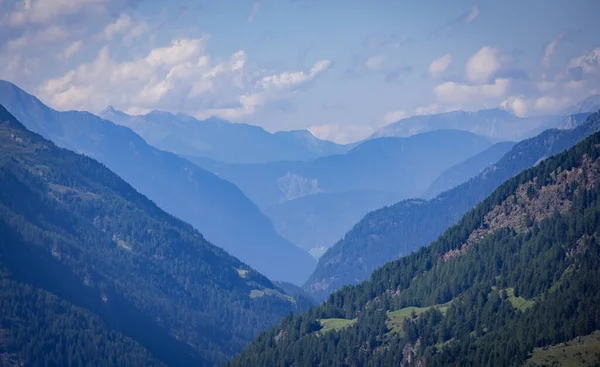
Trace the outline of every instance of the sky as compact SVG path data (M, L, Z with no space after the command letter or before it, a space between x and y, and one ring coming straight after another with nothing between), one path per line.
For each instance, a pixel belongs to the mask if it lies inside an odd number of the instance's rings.
M130 114L143 114L155 109L183 113L202 119L214 116L231 121L259 125L270 131L308 129L318 137L344 143L362 139L381 127L410 116L457 110L503 108L519 116L555 114L589 96L600 93L600 0L555 1L551 0L510 1L374 0L221 0L217 1L163 0L0 0L0 78L13 82L55 109L100 112L109 105Z

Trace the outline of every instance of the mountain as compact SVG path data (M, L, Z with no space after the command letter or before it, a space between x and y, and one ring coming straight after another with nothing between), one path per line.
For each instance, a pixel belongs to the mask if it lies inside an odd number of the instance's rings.
M2 287L0 294L0 360L2 365L137 365L208 366L224 362L238 352L260 331L273 325L284 315L306 309L311 303L287 295L264 276L209 242L193 227L166 213L97 161L59 147L28 130L0 105L0 283Z
M235 163L260 163L287 160L307 160L327 155L343 153L347 151L349 147L318 139L308 131L304 130L279 132L272 134L257 126L239 123L233 123L216 118L201 120L182 114L175 114L159 111L153 111L145 115L131 116L116 110L110 106L99 115L105 119L129 127L155 147L175 153L182 156L202 157L224 162Z
M393 192L402 197L409 197L418 195L446 169L491 146L490 140L471 133L455 130L441 130L405 138L386 138L367 140L344 154L328 156L309 161L291 161L260 164L220 164L203 166L224 178L234 183L250 198L262 208L267 207L306 196L321 193L337 193L353 191L374 191Z
M598 114L592 114L586 123L573 130L548 130L538 136L518 143L498 162L467 182L430 200L410 199L369 213L359 222L320 258L315 271L303 287L317 298L324 299L332 292L348 284L356 284L368 279L372 272L387 262L409 254L434 240L500 185L521 171L537 164L547 158L568 149L584 138L600 129L600 119Z
M327 247L334 243L368 212L398 201L398 194L376 191L350 191L338 193L322 193L306 196L265 208L264 213L271 218L277 231L284 237L288 239L293 243L307 250L323 247Z
M58 145L89 156L101 162L128 182L137 190L158 204L161 208L193 225L211 242L219 245L232 254L272 279L301 284L315 267L315 261L310 255L281 237L276 233L270 220L234 185L174 154L159 150L149 145L140 137L128 128L120 126L89 113L76 111L60 112L47 107L37 99L10 83L0 81L0 103L29 129L53 141Z
M191 160L236 185L270 217L279 233L292 242L307 249L323 246L330 246L370 210L409 197L419 196L444 170L491 146L490 140L468 132L455 130L441 130L403 138L385 138L366 140L345 154L328 156L309 161L291 161L260 164L214 164L205 160Z
M600 299L600 133L596 133L568 151L547 160L507 181L434 242L412 254L387 264L373 274L369 280L357 286L347 287L331 295L325 303L304 314L284 318L280 325L258 336L243 353L226 366L476 366L522 366L534 351L556 349L556 344L570 341L596 348L595 357L582 348L573 348L572 354L578 349L584 352L573 356L573 365L580 365L579 355L598 363L596 330L600 329L598 306ZM600 117L597 113L593 118L598 124ZM565 347L560 355L567 356Z
M600 110L600 94L596 94L588 97L582 101L575 105L569 107L563 111L563 114L568 115L578 114Z
M371 138L388 137L406 137L421 133L443 129L454 129L467 131L501 141L517 141L535 135L535 132L552 127L548 126L554 118L553 116L542 116L521 118L501 109L490 109L472 112L455 111L431 115L412 116L386 126L373 133Z
M511 142L501 142L496 144L484 151L471 157L466 160L451 167L444 172L429 187L421 197L426 198L432 198L465 182L480 173L488 167L495 163L511 149L515 143Z

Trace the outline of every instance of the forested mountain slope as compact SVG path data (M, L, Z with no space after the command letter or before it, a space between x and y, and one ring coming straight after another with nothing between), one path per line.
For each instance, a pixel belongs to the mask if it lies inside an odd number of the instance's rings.
M499 161L471 180L430 200L415 199L402 201L392 206L382 208L368 214L320 258L316 269L305 285L305 289L322 300L335 290L347 284L356 284L367 279L374 270L386 263L412 252L434 240L472 208L501 184L521 171L534 165L544 159L571 147L579 141L600 129L600 115L596 113L590 116L586 123L572 130L548 130L535 137L518 143Z
M241 350L258 332L271 326L290 312L306 309L311 301L288 296L262 275L219 248L209 243L193 227L166 213L104 166L92 159L61 148L29 131L0 105L0 364L12 361L18 365L136 365L211 366L225 361Z
M536 348L559 343L600 330L600 174L600 133L596 133L570 149L525 171L503 184L434 242L410 255L387 264L373 273L370 280L356 286L348 286L332 294L324 304L302 315L286 317L279 326L261 335L228 366L444 366L521 366Z
M155 202L164 210L192 224L208 239L272 279L300 284L305 281L315 266L315 261L310 255L278 235L268 217L234 185L174 154L159 150L149 145L131 130L86 112L73 111L61 112L49 108L36 98L8 82L0 81L0 103L29 129L53 141L58 145L89 156L104 164L143 194Z

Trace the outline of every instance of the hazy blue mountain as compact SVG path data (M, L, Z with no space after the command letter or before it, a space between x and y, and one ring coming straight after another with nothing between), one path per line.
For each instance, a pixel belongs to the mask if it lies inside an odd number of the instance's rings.
M331 295L324 303L302 314L284 318L278 325L258 337L226 367L307 366L423 367L454 366L597 366L599 361L600 297L600 133L595 133L569 150L520 173L503 184L434 241L411 254L386 264L374 272L368 280L358 285L345 287ZM600 115L593 118L600 123Z
M208 164L201 162L196 163L212 170L220 176L234 183L250 198L262 208L267 208L284 202L319 193L338 193L354 191L376 191L394 193L401 197L412 197L420 195L442 172L453 165L488 148L492 144L488 139L468 132L455 130L441 130L404 138L385 138L366 140L345 154L323 157L310 161L293 161L258 164Z
M100 366L120 365L125 366L213 366L224 362L240 351L257 333L272 326L287 314L307 309L312 303L307 297L292 298L262 275L221 249L211 244L192 226L166 213L99 162L62 148L28 130L0 105L0 365L61 366L77 365Z
M60 112L47 107L37 99L8 82L0 82L0 102L28 128L52 140L60 146L85 154L98 160L131 184L135 189L147 196L165 210L192 224L209 240L273 279L288 281L298 284L305 280L314 267L315 261L310 255L277 234L270 220L234 185L174 154L159 150L149 145L129 128L120 126L89 113L76 111Z
M457 130L440 130L405 138L384 138L368 140L360 144L345 154L328 156L309 161L295 161L258 164L220 164L204 160L192 160L234 183L270 217L279 233L292 242L306 249L332 245L336 241L369 211L408 197L419 196L444 170L491 146L490 140L471 133Z
M451 189L467 181L471 178L477 175L496 162L509 151L516 144L512 142L502 142L495 144L486 150L455 165L446 170L441 176L437 178L421 197L429 199L434 197L441 193Z
M304 130L279 132L272 134L260 127L241 123L233 123L216 118L201 120L182 114L174 114L158 111L153 111L145 115L131 116L119 111L110 106L99 115L115 123L129 127L154 146L183 156L202 157L230 163L257 163L287 160L306 160L328 155L343 153L347 151L349 147L322 140L316 138L308 131Z
M594 112L600 109L600 94L596 94L588 97L582 101L576 104L565 109L563 112L564 115L569 115Z
M323 300L332 292L348 284L356 284L368 279L371 273L385 263L407 255L434 240L505 181L522 171L537 164L544 159L568 149L581 140L600 129L600 114L592 114L585 123L572 130L550 129L535 137L519 142L497 162L472 179L461 185L443 193L431 200L417 199L410 199L369 213L347 233L320 258L316 269L303 288Z
M307 250L323 247L327 247L333 244L347 232L367 213L378 208L394 203L399 199L398 194L376 191L352 191L336 193L325 193L310 195L265 208L264 213L271 218L278 233L295 244Z
M386 126L373 133L371 138L391 136L398 137L405 137L429 131L444 129L454 129L467 131L501 141L517 141L535 135L537 131L543 130L553 126L548 126L554 116L541 116L521 118L501 109L489 109L474 112L458 111L429 115L412 116Z

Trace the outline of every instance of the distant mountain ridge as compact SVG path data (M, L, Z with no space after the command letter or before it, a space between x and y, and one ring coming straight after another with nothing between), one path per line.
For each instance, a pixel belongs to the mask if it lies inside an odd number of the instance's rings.
M463 215L504 182L524 169L534 166L544 159L568 149L581 140L600 129L600 115L596 113L590 116L585 123L572 130L548 130L537 136L518 143L496 163L465 183L441 194L431 200L411 199L369 213L347 233L320 258L316 269L304 286L306 290L320 299L324 299L332 292L348 284L357 284L367 279L373 271L387 262L407 255L434 240Z
M321 305L303 314L284 318L279 325L257 337L228 367L263 366L360 366L377 367L400 366L521 366L537 352L546 351L562 358L557 361L537 358L526 365L574 365L596 365L599 360L597 331L600 327L600 187L600 133L595 133L567 151L550 158L506 181L434 241L409 255L390 262L374 272L370 279L355 286L348 286L334 293ZM592 115L590 124L600 125L600 113Z
M165 210L192 224L209 240L273 279L301 284L315 267L315 261L310 255L281 237L276 233L270 220L234 185L174 154L159 150L149 145L130 129L100 118L90 113L76 111L60 112L47 107L36 98L8 82L0 81L0 102L28 128L52 140L58 145L87 155L100 161Z
M594 112L600 110L600 94L597 94L590 96L576 104L565 109L563 112L564 115L572 115L584 113L589 113Z
M318 158L310 161L288 161L259 164L226 164L198 162L222 177L236 184L249 197L262 208L317 193L335 193L364 190L369 191L396 192L399 196L408 197L417 196L448 167L486 149L492 145L488 139L469 132L456 130L438 130L405 138L382 138L363 141L347 153Z
M488 139L468 132L455 130L440 130L403 138L383 138L368 140L358 145L345 154L328 156L309 161L278 162L259 164L221 164L204 160L191 160L235 184L270 217L279 233L292 242L306 249L332 245L364 215L370 210L409 197L419 196L444 170L488 148L492 144Z
M1 365L75 365L212 366L225 362L239 351L256 333L271 326L288 313L304 310L312 303L309 299L287 295L264 276L221 249L211 244L192 226L166 213L99 162L62 148L28 130L0 105L0 285Z
M409 117L383 127L371 135L370 139L381 137L405 137L425 132L443 129L454 129L467 131L499 141L517 141L535 134L536 130L548 128L547 123L554 118L550 116L541 116L520 118L500 108L470 112L466 111L455 111L430 115L422 115Z
M466 160L451 167L442 173L421 196L427 199L432 198L443 192L451 189L467 181L498 161L516 144L512 142L502 142L496 144L482 152L471 157Z
M290 160L307 160L328 155L346 152L350 147L318 139L307 130L281 131L273 134L266 131L262 127L240 123L233 123L214 117L204 120L199 120L195 118L181 113L175 114L159 111L153 111L145 115L132 116L116 110L110 106L98 115L105 119L130 128L139 134L151 144L159 148L184 156L208 158L218 161L232 163L260 163Z

